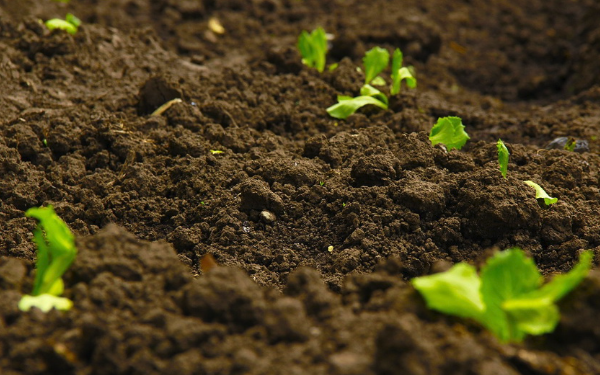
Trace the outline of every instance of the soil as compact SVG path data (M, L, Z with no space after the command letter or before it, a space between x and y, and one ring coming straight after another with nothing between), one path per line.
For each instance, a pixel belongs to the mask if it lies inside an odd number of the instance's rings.
M514 344L502 344L477 324L430 311L409 283L410 278L442 270L461 260L479 265L493 250L519 246L532 255L545 276L569 270L585 248L600 254L600 64L600 7L595 0L395 0L104 0L73 0L68 4L47 0L0 0L0 370L1 374L441 374L600 374L600 272L593 270L581 286L561 303L562 318L556 332ZM51 204L77 236L78 258L65 275L65 295L75 303L69 312L18 311L17 302L30 291L35 271L34 221L23 216L27 208ZM419 86L390 98L390 110L365 107L343 122L329 117L324 109L335 103L337 95L357 95L364 78L357 70L365 51L375 46L403 49L406 64L415 66ZM327 63L340 62L337 69L320 73L303 65L295 46L299 32L320 26L333 35ZM471 139L463 149L448 151L429 142L428 132L439 116L460 116ZM84 21L76 35L47 30L38 20L64 16L69 11ZM504 139L511 153L508 178L502 178L497 165L496 141ZM539 204L523 180L534 180L559 201L550 207ZM558 136L588 141L589 149L545 149ZM201 258L211 253L220 266L201 268ZM181 98L161 115L150 115L162 104ZM224 33L209 25L216 20L224 27Z

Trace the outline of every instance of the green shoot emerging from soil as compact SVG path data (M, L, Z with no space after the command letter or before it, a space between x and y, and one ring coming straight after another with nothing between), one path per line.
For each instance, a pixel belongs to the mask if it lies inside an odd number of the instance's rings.
M64 30L73 35L77 33L78 28L81 23L80 19L70 13L68 13L65 18L65 20L59 19L57 18L48 20L44 23L49 30L59 29Z
M524 181L524 183L534 188L536 193L536 199L543 199L545 204L548 206L557 202L559 198L554 198L549 196L541 186L532 181Z
M31 208L26 212L26 216L35 218L39 220L38 225L34 232L34 240L38 248L36 265L37 271L32 294L24 296L19 303L19 308L24 311L28 311L32 307L37 307L45 312L53 308L61 310L71 309L72 303L69 299L58 297L63 293L64 286L62 276L72 263L77 253L73 235L65 223L56 214L52 206L43 208Z
M303 30L298 39L297 46L301 54L303 63L308 66L316 69L320 72L324 71L326 61L327 43L327 39L326 34L323 28L320 27L309 33Z
M507 174L508 164L510 154L506 146L500 138L497 143L498 157L499 168L503 177L506 179L507 178Z
M429 308L448 314L476 320L492 332L503 342L521 342L527 334L536 335L552 332L560 320L559 310L555 303L577 286L585 277L591 267L593 255L592 251L586 251L581 254L579 262L569 273L557 276L551 281L543 286L543 279L531 258L527 258L521 249L513 248L496 254L487 260L479 275L474 267L465 263L459 263L446 272L428 276L414 278L411 283L421 293Z
M402 66L403 59L403 55L399 48L394 51L392 62L392 71L391 75L392 81L392 85L390 91L391 96L400 93L401 81L406 79L406 86L412 89L415 88L417 84L417 80L413 75L408 68Z
M387 83L379 74L389 66L389 52L385 49L379 47L375 47L366 53L363 59L365 76L365 82L358 97L338 96L338 103L328 108L327 111L332 117L340 119L345 119L356 112L360 108L366 105L374 105L384 109L388 109L388 97L371 85L383 86ZM401 68L402 62L402 54L398 48L394 53L392 64L392 85L390 91L393 95L400 93L400 82L405 79L408 87L412 88L416 87L416 80L407 68Z
M330 116L340 119L345 119L356 112L360 108L369 104L377 106L383 109L388 109L388 98L381 92L375 88L369 85L364 85L361 89L361 95L353 98L348 96L338 96L338 103L328 108L327 111Z
M460 150L470 138L464 130L465 127L462 123L461 117L449 117L439 118L437 122L431 130L429 138L433 145L440 143L444 144L448 151L456 148Z

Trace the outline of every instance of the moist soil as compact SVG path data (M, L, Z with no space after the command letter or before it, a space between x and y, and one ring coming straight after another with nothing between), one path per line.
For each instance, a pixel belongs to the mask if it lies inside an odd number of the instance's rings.
M73 0L68 4L47 0L0 1L0 372L7 375L33 374L600 374L600 272L593 270L581 286L561 302L562 319L556 331L518 344L502 344L475 323L430 311L409 283L411 278L443 270L460 261L479 264L495 250L518 246L532 256L545 276L568 271L584 248L600 253L599 131L600 127L600 6L594 0L394 0L157 0ZM35 269L34 220L23 216L27 208L51 204L76 235L79 255L64 277L65 295L75 303L69 312L18 311L17 302L31 290ZM414 66L419 86L390 98L389 110L366 107L344 121L331 118L324 110L335 103L337 95L357 95L364 78L357 68L365 51L375 46L403 49L406 64ZM339 63L338 69L322 73L303 65L295 46L299 32L322 26L332 37L327 63ZM460 116L471 139L461 151L430 144L427 134L439 116ZM63 16L70 11L84 22L76 35L47 30L39 20ZM589 143L574 152L546 147L556 137L571 137ZM498 170L496 142L501 137L511 153L506 180ZM522 181L535 181L559 202L547 208ZM151 114L165 102L181 98L159 116ZM211 268L200 261L210 253L219 265Z

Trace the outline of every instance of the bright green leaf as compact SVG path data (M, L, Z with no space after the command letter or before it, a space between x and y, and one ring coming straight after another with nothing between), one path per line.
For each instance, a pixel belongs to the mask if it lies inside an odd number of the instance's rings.
M504 143L500 138L497 143L498 156L498 160L499 166L501 173L504 178L507 178L507 174L508 164L510 154L509 151Z
M81 20L77 17L74 15L70 13L67 13L65 20L75 26L76 28L80 26L81 24Z
M369 96L360 96L355 98L339 96L338 101L340 102L326 109L329 115L335 118L341 119L345 119L356 112L360 108L364 106L369 104L377 106L384 109L387 109L387 105L379 100L373 97Z
M362 87L360 93L361 96L369 96L377 99L386 105L386 109L388 104L388 99L386 95L377 89L372 86L367 84Z
M382 76L377 76L371 81L371 85L379 86L383 86L387 84L386 83Z
M51 206L39 208L31 208L26 212L26 216L38 219L39 223L34 232L34 240L38 246L37 263L36 261L37 272L34 284L32 295L36 296L42 294L52 294L57 295L62 293L63 286L61 277L70 266L75 258L77 252L73 235L65 223L60 219Z
M444 144L449 151L455 148L460 150L470 138L464 130L464 126L461 119L458 117L446 117L442 118L439 118L436 124L432 127L429 138L433 145L440 143Z
M576 287L585 277L591 268L593 255L591 251L583 252L578 263L569 273L555 277L552 281L541 287L543 280L532 259L525 256L524 252L516 247L496 254L487 260L486 265L482 268L480 278L473 267L465 263L459 263L446 272L435 275L415 278L412 282L416 289L422 294L430 308L453 315L475 319L485 326L503 342L520 342L528 334L538 335L553 331L561 318L555 302Z
M73 35L77 33L77 26L76 26L69 22L65 20L59 19L50 19L52 20L47 20L45 23L46 27L50 30L59 29L63 30Z
M558 198L554 198L549 196L541 186L532 181L524 181L524 183L535 189L536 195L536 199L543 199L546 205L550 205L556 203L558 200Z
M326 34L323 28L319 27L309 34L307 31L303 31L299 36L297 46L301 54L303 63L309 67L316 68L319 72L323 72L326 63L327 43L327 39Z
M48 294L42 294L37 296L25 295L23 296L18 305L19 309L22 311L29 311L33 307L35 307L46 313L53 309L64 311L71 309L73 305L72 301L66 298L62 297L58 297L54 295Z
M424 298L429 308L445 313L462 317L478 319L485 309L480 291L481 282L474 267L465 263L460 263L455 265L448 271L428 276L419 277L412 279L412 284L421 294Z
M363 59L363 63L365 67L365 84L369 84L377 76L388 66L389 60L389 52L385 49L379 47L375 47L368 51Z
M401 88L401 84L402 80L406 80L407 87L411 88L415 88L417 84L417 81L412 72L407 68L402 66L403 56L402 52L398 49L396 49L393 54L392 63L392 71L391 75L392 81L392 85L390 91L390 95L395 95L399 93Z
M526 257L522 250L514 248L505 251L496 253L493 257L489 258L486 264L481 271L482 286L481 291L486 308L483 323L503 341L507 341L513 339L515 327L507 318L506 313L502 308L502 303L507 300L515 298L538 288L543 280L532 259Z

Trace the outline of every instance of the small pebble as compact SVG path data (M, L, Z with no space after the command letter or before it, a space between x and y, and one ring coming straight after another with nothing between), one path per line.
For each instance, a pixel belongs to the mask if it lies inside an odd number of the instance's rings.
M262 210L264 211L261 211L260 216L263 221L267 223L272 223L276 221L276 215L271 212L266 210Z
M546 147L546 149L564 149L570 137L558 137L551 141ZM575 147L573 151L578 153L589 152L589 145L587 140L576 140Z

